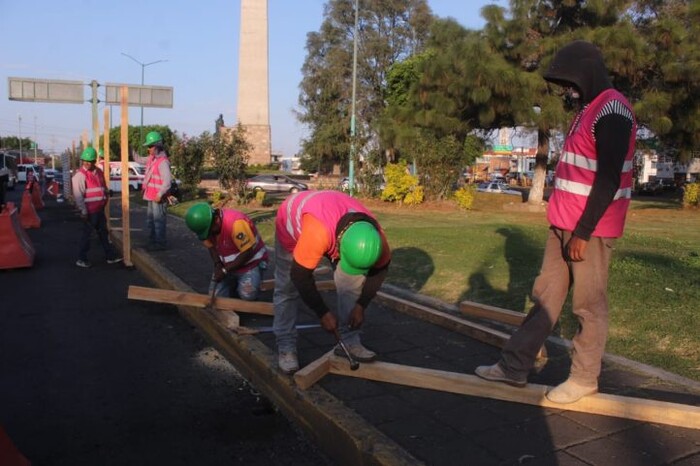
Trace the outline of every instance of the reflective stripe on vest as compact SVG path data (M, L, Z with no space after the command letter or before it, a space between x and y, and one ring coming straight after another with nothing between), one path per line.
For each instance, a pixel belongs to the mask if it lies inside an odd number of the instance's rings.
M242 213L231 209L227 209L222 211L222 226L221 231L216 239L218 253L220 258L224 264L229 264L236 260L241 253L232 239L233 229L233 224L238 220L243 220L248 223L255 237L255 244L253 247L256 252L253 257L242 266L237 269L236 272L244 272L251 269L256 266L263 260L268 260L267 250L262 239L253 222L246 216Z
M95 213L103 210L106 204L106 200L104 179L100 170L96 169L92 172L80 167L80 170L85 177L86 187L84 195L84 200L88 213Z
M562 154L556 168L554 190L551 196L547 211L547 218L551 225L569 231L574 231L586 207L598 169L596 144L593 133L593 129L601 113L606 113L606 109L611 109L622 115L628 114L632 120L632 126L628 148L620 176L620 182L613 199L596 225L593 236L604 237L618 237L623 234L626 212L631 198L634 146L636 134L636 123L629 103L617 90L609 89L600 94L578 114L567 135Z

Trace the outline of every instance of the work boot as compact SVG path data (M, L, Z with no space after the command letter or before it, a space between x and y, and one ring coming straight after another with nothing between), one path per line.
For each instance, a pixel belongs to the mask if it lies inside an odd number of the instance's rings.
M347 343L345 344L349 352L354 359L359 362L370 362L376 360L376 353L368 349L358 342L359 343ZM336 345L334 351L334 355L342 357L346 357L344 352L340 345Z
M281 371L289 376L299 370L299 365L297 356L296 352L288 351L279 351L278 360L278 365Z
M573 403L588 395L597 393L598 389L597 385L582 384L570 378L567 381L551 389L546 393L546 397L549 401L560 404L568 404Z
M498 362L496 364L488 366L480 366L475 369L475 374L481 378L487 380L505 383L519 388L524 387L527 383L526 378L518 379L507 376Z

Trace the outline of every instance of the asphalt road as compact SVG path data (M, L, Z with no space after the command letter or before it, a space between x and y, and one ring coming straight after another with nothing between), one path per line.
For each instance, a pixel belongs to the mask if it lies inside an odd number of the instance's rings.
M42 228L28 231L37 253L32 269L0 270L0 422L14 442L33 465L213 465L228 464L265 465L320 465L331 464L285 418L260 399L231 366L171 306L126 300L128 285L150 286L138 271L120 265L107 265L96 238L89 255L94 267L82 270L75 266L81 222L68 205L49 201L40 213ZM8 199L19 201L20 189L8 193Z

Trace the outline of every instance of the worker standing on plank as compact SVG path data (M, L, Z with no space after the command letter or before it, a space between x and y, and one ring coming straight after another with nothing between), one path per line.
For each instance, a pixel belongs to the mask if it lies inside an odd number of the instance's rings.
M548 392L545 396L554 403L572 403L587 395L597 392L608 327L607 281L609 264L615 239L622 235L631 195L633 159L637 124L631 106L623 95L612 87L600 50L592 44L582 41L574 41L557 52L544 76L548 82L561 86L564 99L578 110L566 137L562 153L556 168L554 190L550 198L547 213L550 229L540 273L534 284L532 295L534 305L521 326L505 345L498 364L477 367L476 375L488 380L524 387L536 356L558 319L569 290L573 286L573 311L579 322L579 330L573 338L572 364L568 380Z
M242 212L231 209L213 209L206 203L198 203L189 208L185 217L187 226L197 235L209 252L214 265L209 291L217 296L231 297L231 291L235 288L240 299L251 301L256 300L259 294L263 271L266 267L268 258L267 249L252 220Z
M335 191L303 191L289 196L280 206L276 219L274 314L273 326L278 348L278 364L283 373L290 374L298 370L296 319L298 315L299 298L318 315L325 330L332 333L339 332L351 354L357 361L366 362L374 360L377 354L361 345L359 329L364 320L364 311L379 289L386 276L391 258L391 252L384 233L374 217L360 202L343 193ZM313 272L324 256L332 262L337 293L336 310L331 312L316 287ZM342 350L337 347L336 354L343 355Z

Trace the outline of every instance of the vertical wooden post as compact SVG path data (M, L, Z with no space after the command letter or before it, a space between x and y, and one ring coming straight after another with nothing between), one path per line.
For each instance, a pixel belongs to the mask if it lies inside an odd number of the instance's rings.
M109 146L109 109L105 106L103 116L104 114L103 152L103 168L102 166L106 186L109 191L110 188L110 168L109 161L110 163ZM110 211L110 197L108 194L105 209L107 228L108 232L111 228L110 219L111 216Z
M129 146L128 137L128 86L120 86L121 108L121 189L122 211L123 256L125 265L129 266L133 266L131 259L130 232L129 190L128 167Z

